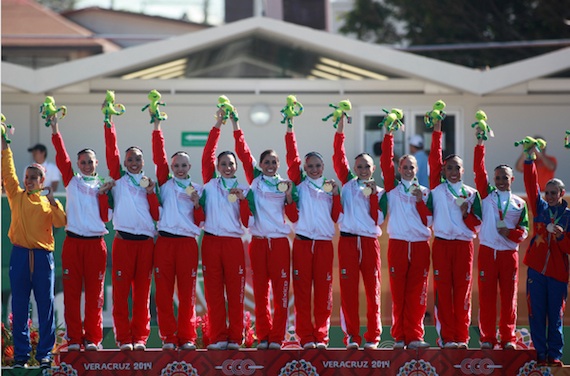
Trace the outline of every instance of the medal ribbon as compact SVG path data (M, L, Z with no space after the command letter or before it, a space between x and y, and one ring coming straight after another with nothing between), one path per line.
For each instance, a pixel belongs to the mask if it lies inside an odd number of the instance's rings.
M498 192L496 192L497 194L497 204L499 215L500 220L504 220L504 216L505 217L509 207L510 203L511 196L509 191L509 196L505 205L504 210L501 205L500 196Z
M278 181L275 183L272 182L268 180L266 180L264 175L262 175L261 179L267 186L272 187L276 189L280 182L279 179L279 174L275 175L274 179Z
M405 191L405 193L409 193L409 190L413 187L419 187L418 181L417 178L414 177L409 187L405 187L407 186L402 182L404 181L400 181Z
M140 186L139 182L138 184L135 178L129 173L126 174L129 176L129 177L131 181L135 186L140 187Z
M556 213L553 213L549 207L549 212L551 223L556 226L562 217L562 215L556 217Z
M449 182L449 181L446 180L447 187L454 197L459 198L459 197L466 198L467 198L467 193L463 185L461 187L461 191L462 195L460 196L457 194Z
M175 178L173 178L176 184L181 188L185 190L187 188L191 186L192 186L191 179L190 181L188 185L189 186L187 186L180 182Z
M220 177L224 188L226 190L229 192L231 189L236 188L238 184L237 179L236 180L232 186L233 187L228 188L226 184L225 179L222 177Z

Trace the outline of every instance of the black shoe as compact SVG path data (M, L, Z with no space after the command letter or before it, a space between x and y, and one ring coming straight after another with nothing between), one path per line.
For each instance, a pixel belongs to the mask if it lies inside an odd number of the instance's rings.
M27 361L23 360L16 360L12 366L12 368L26 368L27 364Z
M40 368L43 369L47 369L52 367L52 359L48 357L44 358L42 358L40 362Z

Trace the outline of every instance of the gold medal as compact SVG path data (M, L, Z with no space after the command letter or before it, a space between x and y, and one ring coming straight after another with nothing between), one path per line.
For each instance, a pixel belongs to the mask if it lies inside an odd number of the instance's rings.
M507 227L504 221L503 220L499 220L499 222L498 220L496 226L499 230L501 228L505 228Z
M455 200L455 204L460 207L461 207L466 200L464 199L466 198L461 197L457 197Z
M546 228L549 233L554 233L555 231L555 225L553 223L549 223Z
M185 190L186 194L190 196L194 191L195 193L195 188L191 185L189 185L189 186L185 188Z
M232 193L231 192L228 196L228 200L231 204L232 203L236 202L238 198L236 194Z
M333 187L332 183L328 182L325 182L322 187L323 191L327 192L328 193L332 192L333 188Z
M145 176L141 177L139 184L141 188L147 188L150 184L150 179L147 177Z
M288 184L285 182L280 182L277 187L278 191L282 192L286 192L288 188Z
M369 197L372 193L372 188L371 188L368 186L367 186L363 188L362 192L365 197Z

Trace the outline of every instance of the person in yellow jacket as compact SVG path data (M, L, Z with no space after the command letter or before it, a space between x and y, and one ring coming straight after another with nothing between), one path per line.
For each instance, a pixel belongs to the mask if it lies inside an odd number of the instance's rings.
M52 227L65 227L66 217L62 204L53 197L53 193L49 187L44 188L45 170L41 165L35 163L27 167L24 179L24 188L20 187L14 164L13 155L5 138L2 138L2 165L1 175L11 212L11 221L8 236L13 246L10 259L9 275L12 294L13 334L15 367L24 368L29 360L31 349L29 327L28 328L30 293L33 288L38 311L39 325L39 341L36 351L36 357L42 368L50 368L52 361L52 350L55 340L54 305L54 260L53 253L55 245ZM41 194L47 190L46 196Z

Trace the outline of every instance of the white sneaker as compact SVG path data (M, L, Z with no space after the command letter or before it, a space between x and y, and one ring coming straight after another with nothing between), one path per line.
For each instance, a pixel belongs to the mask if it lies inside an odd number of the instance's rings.
M80 344L77 344L76 343L68 345L67 349L71 352L72 351L80 351L81 347Z
M492 343L488 342L485 342L481 343L481 349L493 349L493 347L494 347Z
M227 350L239 350L240 346L238 343L233 342L229 342L227 346Z
M428 348L431 346L429 343L422 340L416 340L410 342L407 347L409 349Z
M219 341L219 342L212 344L208 345L207 348L209 350L226 350L228 343L227 341Z
M184 344L179 348L182 350L196 350L196 345L192 342L188 342Z
M457 343L457 348L460 349L466 349L468 348L468 344L465 342L461 342Z
M443 347L445 349L457 349L458 347L458 343L456 342L450 341L452 342L446 342Z
M407 348L404 341L396 341L393 346L392 348L396 350L403 349Z
M318 344L317 342L316 348L319 349L327 349L327 347L328 347L326 343L319 342Z
M268 347L268 349L273 350L279 350L281 349L281 345L280 343L272 342L271 342Z
M349 342L346 347L346 349L350 349L355 350L359 348L359 345L355 342Z
M119 344L119 347L121 351L132 351L133 349L133 345L130 343L126 343L122 344Z
M102 348L101 345L98 345L92 342L90 342L86 341L84 345L85 350L88 351L97 351Z
M378 342L366 342L364 346L364 349L377 349L379 344Z
M133 349L136 351L144 351L146 350L146 346L144 342L138 342L133 345Z
M162 350L171 351L176 349L176 345L173 343L164 343L162 347Z
M268 347L268 341L264 340L262 340L262 341L258 343L257 348L259 350L266 350Z
M516 350L516 344L512 342L508 342L504 344L503 347L504 350Z
M313 342L308 342L302 347L307 350L310 349L314 349L316 348L316 344Z

